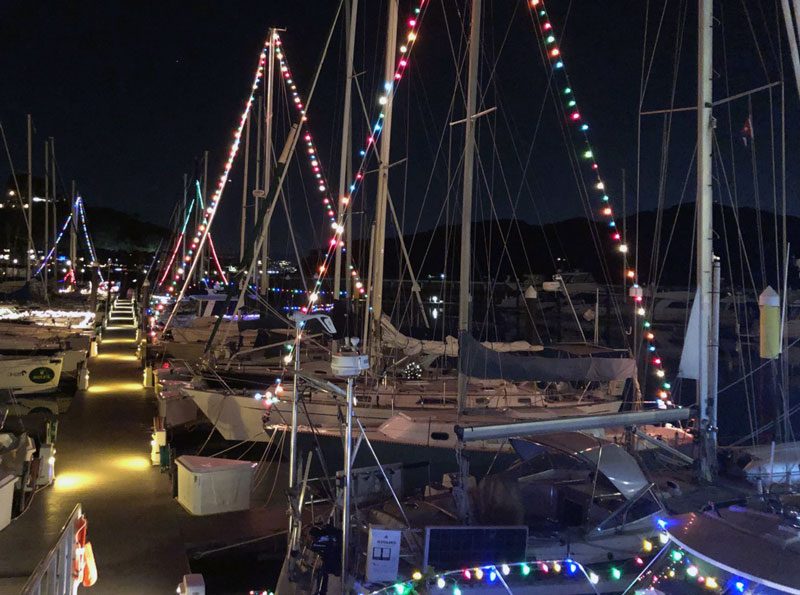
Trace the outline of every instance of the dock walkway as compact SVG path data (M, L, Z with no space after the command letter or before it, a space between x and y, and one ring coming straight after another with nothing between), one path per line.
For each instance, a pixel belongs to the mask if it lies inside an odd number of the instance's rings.
M60 416L56 450L56 482L37 493L28 511L0 533L0 594L17 593L38 562L50 548L75 504L80 502L88 519L88 538L92 543L98 569L98 582L85 593L120 594L173 593L181 578L189 569L176 512L181 507L171 498L171 484L149 461L151 423L155 410L151 392L142 388L142 373L136 350L134 322L124 305L112 312L98 356L89 361L90 383L88 391L78 391L67 413Z

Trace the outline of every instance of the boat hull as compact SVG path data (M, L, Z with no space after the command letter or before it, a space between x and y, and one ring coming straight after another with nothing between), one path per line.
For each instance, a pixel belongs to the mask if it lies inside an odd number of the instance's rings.
M63 361L62 357L43 357L39 356L23 357L0 356L0 390L9 390L17 394L32 394L52 392L57 390L62 371Z

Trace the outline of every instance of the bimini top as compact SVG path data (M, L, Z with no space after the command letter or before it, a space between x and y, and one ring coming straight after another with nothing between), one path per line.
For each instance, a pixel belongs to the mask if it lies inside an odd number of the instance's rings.
M676 517L670 521L668 531L673 541L686 551L714 566L743 578L783 592L800 594L800 530L787 524L783 517L742 507L732 507L701 513L692 513Z
M625 498L630 499L646 487L649 483L635 458L619 445L579 432L560 432L523 439L511 439L511 444L518 455L524 460L529 460L540 454L546 449L555 449L580 459L599 470L620 492Z

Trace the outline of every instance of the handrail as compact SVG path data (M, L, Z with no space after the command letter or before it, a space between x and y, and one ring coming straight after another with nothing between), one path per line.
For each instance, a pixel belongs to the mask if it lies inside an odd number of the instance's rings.
M72 576L75 545L75 525L77 520L81 518L82 512L81 503L76 504L67 520L60 530L58 539L48 552L39 562L25 584L21 592L22 595L70 595L72 591Z

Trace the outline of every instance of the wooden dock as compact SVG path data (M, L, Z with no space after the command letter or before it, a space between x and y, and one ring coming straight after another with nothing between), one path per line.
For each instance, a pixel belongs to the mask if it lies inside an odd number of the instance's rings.
M38 562L50 548L75 504L80 502L88 519L88 538L93 547L98 567L98 581L90 592L126 594L172 593L189 568L176 516L182 509L171 497L171 484L149 460L152 421L155 407L150 389L143 389L140 361L136 356L135 330L132 319L118 317L110 321L98 355L89 361L90 383L88 391L78 391L67 413L59 417L54 485L39 490L26 512L0 533L0 593L17 593Z

